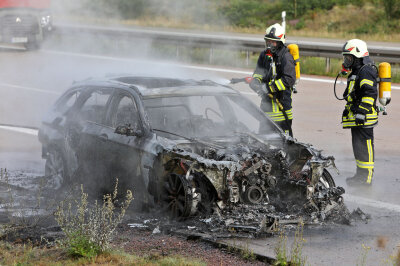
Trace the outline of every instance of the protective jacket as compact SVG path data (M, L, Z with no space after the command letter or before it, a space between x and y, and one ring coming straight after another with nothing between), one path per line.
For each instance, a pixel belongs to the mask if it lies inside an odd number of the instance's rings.
M253 74L253 78L257 79L262 83L268 84L272 81L273 82L272 86L276 87L276 93L275 91L273 100L268 97L268 93L260 88L258 90L254 89L261 97L262 99L260 108L275 122L281 122L286 120L276 101L276 98L282 104L283 108L286 113L289 120L292 120L293 116L292 111L292 88L296 81L295 62L287 47L283 44L273 55L273 57L267 56L267 50L262 51L259 56L256 68ZM276 72L275 74L272 66L271 66L272 60L276 67Z
M351 128L355 127L370 128L376 126L378 122L378 116L376 103L377 97L377 83L378 73L373 65L373 61L367 57L363 59L363 63L353 68L351 73L347 81L347 87L343 94L343 96L347 102L345 109L343 112L342 119L343 128ZM364 124L356 124L356 114L362 114L366 116Z

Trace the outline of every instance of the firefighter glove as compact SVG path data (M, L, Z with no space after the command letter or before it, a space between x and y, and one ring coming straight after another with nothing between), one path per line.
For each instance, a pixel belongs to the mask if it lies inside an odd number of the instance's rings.
M356 125L364 125L366 118L365 114L357 113L355 117L355 121Z
M258 78L253 78L249 85L251 89L253 89L255 92L260 93L258 92L262 90L261 82Z

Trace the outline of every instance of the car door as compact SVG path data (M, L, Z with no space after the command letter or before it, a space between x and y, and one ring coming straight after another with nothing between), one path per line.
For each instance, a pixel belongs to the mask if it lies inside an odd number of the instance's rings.
M80 101L79 106L69 118L66 133L66 140L71 148L75 152L78 163L80 181L87 185L91 186L91 189L95 191L100 188L108 185L106 182L107 170L103 163L106 155L105 141L104 136L100 134L105 126L105 121L109 103L114 89L105 87L92 87L86 89L83 99Z
M140 152L142 144L142 140L143 128L141 120L135 100L132 94L126 91L117 89L113 97L106 119L107 127L104 127L101 133L107 140L106 148L109 155L109 160L105 163L111 171L112 178L119 177L119 182L124 189L131 189L134 187L142 187L143 185L140 178L141 174L140 163ZM116 133L116 128L123 126L133 129L134 134L127 135L127 134Z

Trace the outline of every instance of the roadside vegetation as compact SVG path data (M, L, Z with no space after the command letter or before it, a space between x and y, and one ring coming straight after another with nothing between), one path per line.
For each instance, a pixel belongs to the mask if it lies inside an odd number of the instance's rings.
M44 248L37 247L31 244L11 244L4 242L0 242L0 264L3 265L189 265L195 266L200 265L206 265L205 263L198 260L176 256L155 257L151 256L146 257L138 256L123 251L113 250L107 251L90 258L86 257L75 258L68 255L64 249L58 247Z
M287 34L293 36L300 36L338 38L348 39L356 37L368 40L383 41L400 41L400 0L356 0L351 2L343 0L329 0L325 1L311 0L211 0L194 1L186 0L117 0L113 1L103 0L92 1L88 0L71 0L69 6L64 4L58 15L74 17L76 19L120 21L126 24L149 26L184 28L259 33L263 31L267 25L277 22L281 22L281 11L287 11ZM65 0L54 0L54 10Z
M293 242L289 251L287 245L288 238L285 232L281 230L278 243L275 247L275 251L276 261L273 265L281 266L290 265L297 266L301 266L306 265L307 259L303 252L303 246L306 241L303 236L304 222L300 221L296 228Z

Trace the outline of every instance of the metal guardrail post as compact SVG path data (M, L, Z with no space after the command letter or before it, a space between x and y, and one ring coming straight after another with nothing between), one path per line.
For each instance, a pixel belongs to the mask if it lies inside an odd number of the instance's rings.
M330 72L330 59L328 56L326 59L326 73Z

